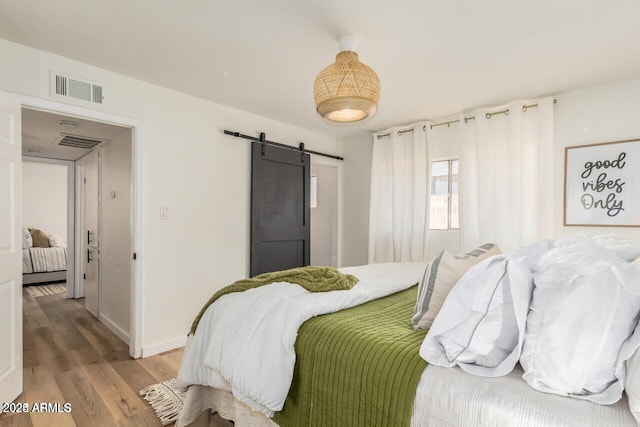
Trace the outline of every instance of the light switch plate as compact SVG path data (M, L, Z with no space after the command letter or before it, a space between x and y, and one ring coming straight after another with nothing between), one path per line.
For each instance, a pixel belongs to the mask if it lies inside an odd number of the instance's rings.
M163 206L161 206L160 209L160 219L163 220L167 220L170 218L170 214L169 207Z

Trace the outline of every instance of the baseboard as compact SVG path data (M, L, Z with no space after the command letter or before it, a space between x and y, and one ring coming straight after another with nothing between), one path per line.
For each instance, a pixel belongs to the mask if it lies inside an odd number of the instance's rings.
M130 344L130 340L129 333L125 331L121 328L114 322L106 316L100 312L99 316L99 320L112 332L122 340L128 345Z
M157 354L176 349L185 346L187 342L187 336L185 335L177 338L146 346L143 345L142 352L142 357L148 357Z

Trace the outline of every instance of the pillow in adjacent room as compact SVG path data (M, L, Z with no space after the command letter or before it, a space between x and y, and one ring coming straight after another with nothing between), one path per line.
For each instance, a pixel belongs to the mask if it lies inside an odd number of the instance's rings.
M50 247L49 243L49 239L48 235L41 230L37 229L30 229L32 238L33 240L33 247Z
M55 234L51 234L48 238L50 248L51 247L66 247L66 243L65 242L59 235Z
M451 291L422 344L420 350L420 356L431 364L444 367L460 366L464 371L476 375L490 377L503 376L511 372L518 361L523 343L527 314L533 288L533 276L526 263L511 256L499 255L485 260L469 269Z
M636 351L639 336L634 336L640 310L640 295L630 290L637 289L640 281L640 271L612 252L589 241L553 248L539 259L534 272L535 287L527 321L524 344L520 360L524 373L523 378L532 388L544 392L587 400L601 404L613 404L621 398L625 380L624 362Z
M486 243L468 253L461 255L453 255L447 251L442 252L434 258L427 268L418 289L418 296L412 320L413 329L428 329L438 313L451 289L465 273L471 267L490 256L500 254L500 249L496 244Z
M23 228L22 239L22 248L24 249L28 249L33 247L33 240L30 232L27 228Z

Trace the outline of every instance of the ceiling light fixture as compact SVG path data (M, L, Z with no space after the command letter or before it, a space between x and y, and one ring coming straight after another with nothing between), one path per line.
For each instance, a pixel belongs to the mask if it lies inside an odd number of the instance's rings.
M323 69L315 79L314 90L314 95L317 112L325 119L333 122L346 123L363 120L373 115L377 110L380 92L380 85L378 77L374 70L358 60L358 55L355 51L356 39L354 35L350 34L340 37L339 42L340 51L336 57L336 62Z

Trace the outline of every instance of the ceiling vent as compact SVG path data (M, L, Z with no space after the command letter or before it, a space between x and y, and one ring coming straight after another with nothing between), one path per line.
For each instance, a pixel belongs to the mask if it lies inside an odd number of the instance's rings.
M51 94L57 96L79 100L96 104L103 104L103 88L102 86L83 78L80 78L56 72L52 70L51 73Z
M106 140L81 136L62 133L62 138L58 141L57 145L62 146L83 149L89 150L92 149L100 144Z

